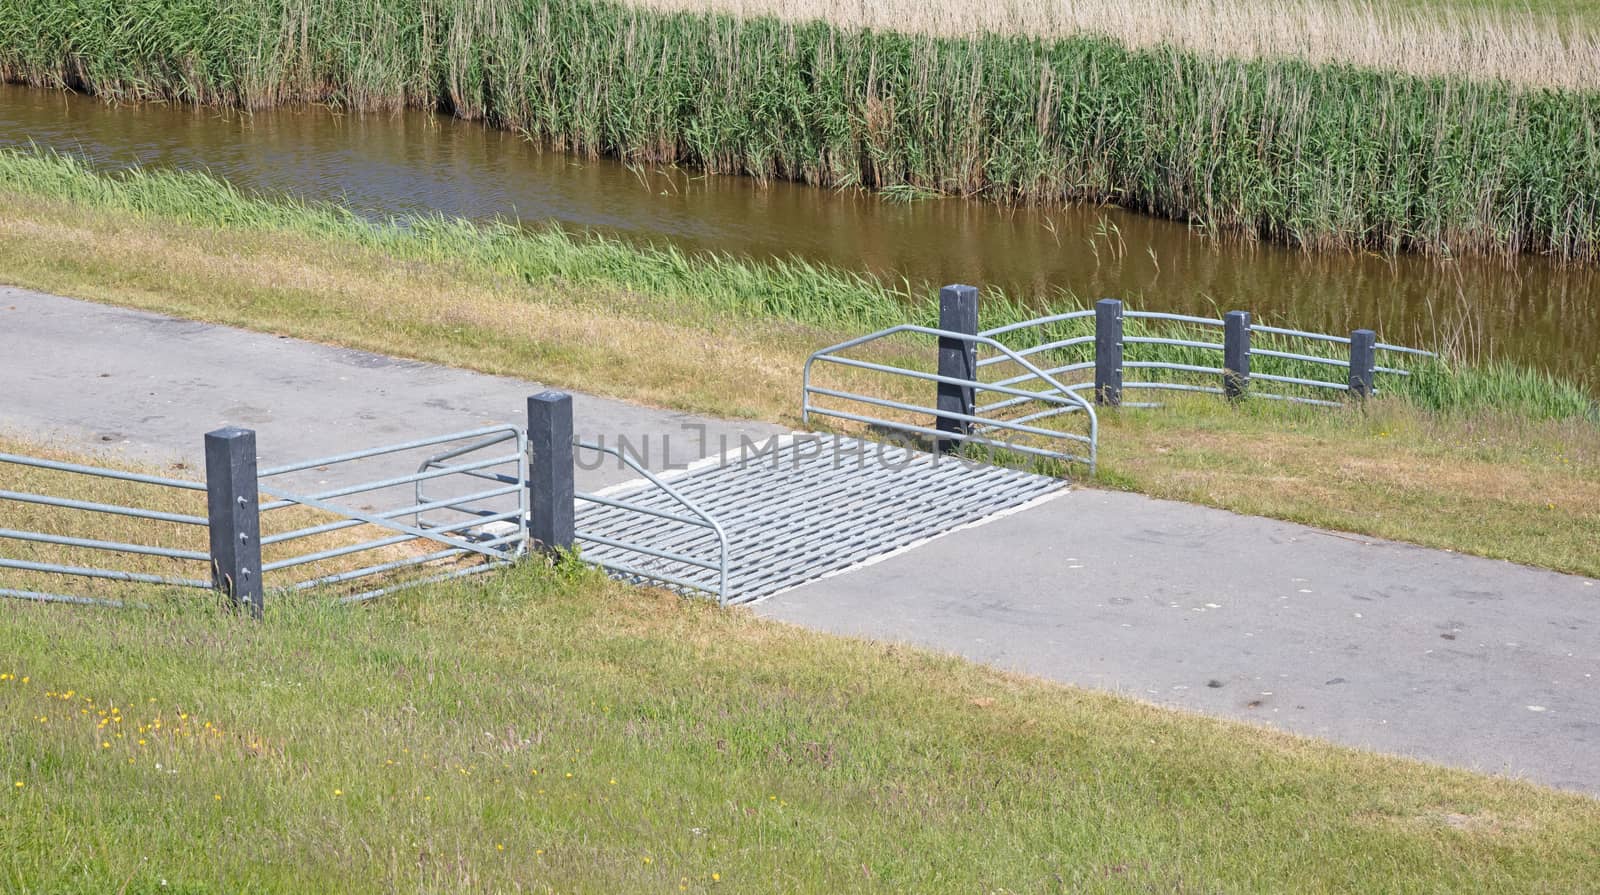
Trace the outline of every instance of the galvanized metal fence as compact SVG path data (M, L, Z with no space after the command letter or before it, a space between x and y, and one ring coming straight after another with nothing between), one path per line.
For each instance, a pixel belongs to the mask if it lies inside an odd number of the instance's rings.
M527 551L530 496L526 431L504 424L257 469L254 432L229 428L206 434L206 483L1 453L0 464L181 493L206 503L203 515L25 491L0 491L0 500L69 512L67 517L39 521L32 529L0 528L0 539L118 557L101 565L0 557L0 569L40 578L219 591L234 604L260 615L267 594L327 590L342 602L359 602L410 587L486 572L510 564ZM37 601L124 606L127 600L61 592L51 587L0 587L0 596ZM129 520L148 527L139 541L100 540L61 532L101 524L80 514ZM129 558L195 567L204 578L127 568ZM175 527L209 542L207 549L154 544Z
M1380 393L1380 378L1411 375L1395 361L1380 364L1382 354L1435 358L1434 353L1378 341L1373 330L1356 330L1347 337L1251 323L1249 312L1234 312L1218 318L1125 309L1121 300L1103 299L1092 309L1049 315L983 330L978 327L978 293L972 286L950 286L941 291L940 328L899 325L821 349L808 358L803 377L802 418L821 416L934 438L943 450L957 443L970 443L1084 464L1094 472L1098 434L1094 406L1157 407L1159 401L1124 401L1123 391L1207 393L1238 400L1249 397L1322 406L1340 406L1327 393L1358 399ZM819 384L813 370L818 363L934 383L934 401L928 405L886 395L862 383L883 384L858 375L854 385ZM938 337L936 364L924 366L905 334ZM850 357L845 352L865 346L877 347L882 355L909 359L897 362ZM1051 427L1076 413L1087 421L1086 432ZM1050 438L1087 445L1076 452L1048 445ZM894 410L895 416L862 411L862 406Z
M812 353L804 365L802 419L809 424L813 416L823 416L930 439L943 451L964 444L1084 465L1093 473L1097 462L1098 420L1093 404L1055 377L1069 368L1043 369L1025 354L984 333L977 333L977 292L969 286L944 289L940 328L903 324L842 342ZM897 379L934 383L934 402L927 406L857 390L817 385L812 374L816 364L834 365ZM937 338L938 359L936 372L902 364L850 356L847 352L907 335ZM1008 363L1021 372L995 380L980 379L980 370L999 361ZM1049 420L1083 420L1078 429L1050 428L1039 424ZM997 401L979 405L977 396L987 393L1001 396ZM993 353L992 357L979 359L979 348ZM818 403L817 398L833 399L829 404Z
M574 529L573 536L584 560L638 583L661 583L680 591L708 593L725 606L729 600L729 538L721 524L698 505L648 470L625 450L577 440L578 451L610 455L652 485L652 491L668 500L657 501L629 500L602 493L575 492L575 500L592 505L599 510L582 515L586 527ZM701 569L715 574L714 584L692 574ZM672 509L651 504L668 502Z
M207 551L158 545L150 542L123 542L79 537L47 531L2 528L0 539L56 547L105 557L104 564L90 565L0 557L0 570L27 573L30 580L43 576L49 580L72 578L191 589L209 589L214 586L207 571L211 558ZM171 528L205 530L210 523L206 516L113 503L76 499L29 491L0 490L0 500L79 513L101 518L156 523L146 537L171 533ZM158 500L173 494L205 494L206 485L190 481L12 454L0 454L0 463L76 477L95 482L147 486ZM121 606L124 601L62 593L42 585L28 588L0 587L0 596L34 601ZM138 571L115 567L128 555L169 561L170 572Z

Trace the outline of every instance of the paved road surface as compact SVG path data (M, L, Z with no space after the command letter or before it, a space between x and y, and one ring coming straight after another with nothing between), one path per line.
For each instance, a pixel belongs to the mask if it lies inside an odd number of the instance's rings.
M777 596L755 607L759 614L837 632L920 644L1011 669L1198 711L1251 720L1339 742L1600 793L1600 584L1580 578L1126 494L1077 489L1026 510ZM228 422L257 428L265 463L521 418L523 399L539 385L0 288L0 430L54 437L143 459L198 456L202 432ZM651 436L651 465L682 464L743 436L763 440L777 428L706 420L580 396L577 428L586 437ZM598 487L626 476L610 466L580 473L580 487Z

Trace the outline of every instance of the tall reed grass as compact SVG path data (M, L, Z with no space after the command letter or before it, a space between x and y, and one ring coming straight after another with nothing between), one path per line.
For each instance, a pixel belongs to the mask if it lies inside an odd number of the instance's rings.
M698 11L662 11L584 0L148 0L132 11L119 0L0 0L0 75L12 80L90 90L116 100L162 99L259 107L301 99L363 109L432 106L520 131L550 147L822 185L934 191L1014 202L1108 201L1220 231L1317 248L1411 250L1440 254L1539 252L1578 262L1600 258L1600 91L1534 90L1508 81L1413 75L1289 58L1232 59L1170 42L1136 49L1108 36L986 33L944 36Z
M634 6L670 12L724 12L743 18L774 16L792 22L821 20L842 28L888 30L944 37L970 37L992 33L1048 38L1094 35L1110 38L1132 48L1173 47L1214 57L1241 59L1294 59L1315 64L1341 64L1420 75L1501 80L1529 87L1588 90L1600 83L1600 8L1588 14L1537 11L1544 4L1515 4L1511 9L1460 5L1444 0L1409 5L1355 0L927 0L627 0Z
M638 247L600 236L572 234L555 227L530 229L506 223L478 223L438 216L372 221L339 206L253 196L206 174L139 169L113 174L97 173L81 161L53 153L0 149L0 196L28 196L218 228L291 233L357 249L375 250L402 262L461 266L534 286L596 286L669 299L676 306L727 317L816 327L817 348L834 336L854 335L907 322L936 327L939 307L933 289L905 282L891 285L873 277L794 260L757 262L722 256L687 255L672 247ZM1538 371L1501 364L1475 364L1447 359L1416 364L1386 355L1383 362L1411 366L1412 376L1385 378L1385 392L1431 411L1495 410L1536 419L1581 418L1595 413L1595 405L1580 387ZM994 327L1034 319L1043 312L1037 305L1017 302L995 289L983 294L983 326ZM1221 363L1217 353L1179 346L1141 345L1128 358L1212 367ZM1130 322L1130 333L1216 342L1217 331L1149 321ZM1328 380L1330 372L1320 365L1262 357L1254 362L1254 371ZM1031 335L1018 346L1093 333L1091 320L1074 320ZM1062 292L1048 311L1067 311L1084 307L1079 298ZM1297 344L1271 346L1318 353L1318 345ZM1310 397L1327 398L1326 391L1286 389ZM1075 356L1055 358L1063 364L1084 359ZM1260 321L1292 326L1294 321Z

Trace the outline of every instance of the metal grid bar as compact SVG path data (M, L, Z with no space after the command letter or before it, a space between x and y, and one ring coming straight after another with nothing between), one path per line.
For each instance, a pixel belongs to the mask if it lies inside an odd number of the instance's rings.
M820 436L799 440L747 458L743 463L704 468L672 479L673 487L717 518L730 541L729 603L748 602L1065 487L1057 479L841 436ZM689 556L714 542L711 533L702 528L591 503L579 508L579 529L622 544L646 541L659 552ZM592 541L585 541L583 558L629 580L660 581L685 590L707 590L708 571ZM665 511L673 501L655 489L643 484L615 494L618 503Z

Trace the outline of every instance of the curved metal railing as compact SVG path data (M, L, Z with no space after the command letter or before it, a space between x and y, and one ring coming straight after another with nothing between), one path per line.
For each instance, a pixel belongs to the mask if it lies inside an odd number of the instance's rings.
M707 530L717 546L716 559L709 559L626 539L627 528L620 529L611 535L602 535L590 529L575 528L574 539L581 545L586 542L600 546L601 550L582 553L581 559L631 580L660 582L677 588L712 593L724 607L729 601L729 542L726 532L716 519L649 470L626 451L575 439L573 448L606 454L615 457L683 509L688 515L597 493L575 492L575 500L602 507L615 514L630 514L668 521ZM714 583L692 577L694 568L715 575ZM618 558L610 550L625 554ZM636 554L639 560L626 555Z
M802 420L809 423L813 414L841 419L879 428L995 448L1086 465L1092 475L1097 463L1098 419L1092 403L1058 380L1055 374L1036 365L1026 355L993 337L1010 329L974 334L904 323L818 350L809 356L803 370ZM945 375L842 356L842 352L903 333L931 336L988 348L1024 370L1023 374L996 381ZM972 414L814 385L812 368L819 362L828 363L983 392L1005 395L1000 401L976 405ZM825 397L961 423L963 428L955 431L813 404L813 396ZM1080 412L1088 419L1088 435L1030 425L1042 419ZM1044 410L1011 418L996 416L997 412L1034 402L1052 405ZM1062 445L1054 449L1020 441L1019 435ZM1068 444L1086 444L1088 453L1074 453ZM1021 387L1027 384L1043 385L1040 391ZM1045 347L1034 346L1028 353L1043 351ZM986 360L977 361L981 370ZM1052 319L1067 319L1075 314Z

